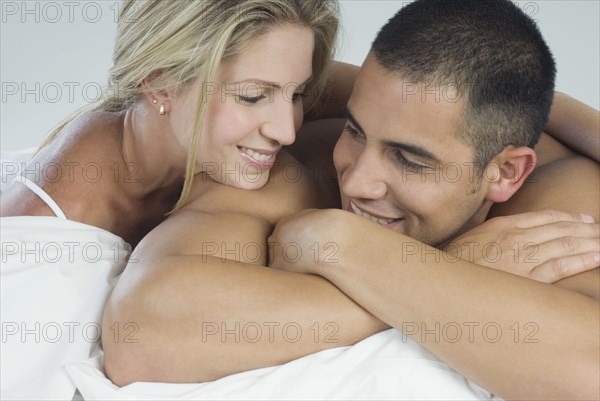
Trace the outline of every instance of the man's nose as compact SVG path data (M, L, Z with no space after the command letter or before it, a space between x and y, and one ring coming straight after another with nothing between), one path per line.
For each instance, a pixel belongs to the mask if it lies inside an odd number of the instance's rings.
M364 150L352 165L346 171L343 175L341 184L344 195L351 198L375 200L380 199L386 196L388 190L385 178L385 172L381 157L378 153L372 150Z

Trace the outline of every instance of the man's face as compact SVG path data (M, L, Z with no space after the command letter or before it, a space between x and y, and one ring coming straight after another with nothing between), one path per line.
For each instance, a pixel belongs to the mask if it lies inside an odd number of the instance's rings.
M411 83L385 70L371 54L361 69L348 105L348 122L334 150L334 161L339 180L343 208L431 245L438 245L484 221L491 202L485 200L486 183L477 173L473 165L474 151L455 136L462 117L464 103L450 87L429 87L421 83Z

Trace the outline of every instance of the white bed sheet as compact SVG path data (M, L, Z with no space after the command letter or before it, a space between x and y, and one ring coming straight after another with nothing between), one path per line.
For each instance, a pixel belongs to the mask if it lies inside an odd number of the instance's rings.
M15 335L7 336L11 340L2 343L2 399L80 399L78 394L73 395L75 384L84 400L175 400L206 399L312 399L461 400L500 400L464 378L419 345L393 328L365 339L353 346L322 351L280 366L254 370L233 375L208 383L175 384L161 383L136 383L120 388L111 383L104 375L102 364L102 351L96 346L95 355L90 357L90 350L95 344L78 336L75 341L32 343L17 341ZM40 266L17 263L2 263L2 323L29 322L30 326L36 322L99 324L103 304L124 265L125 257L113 263L107 260L86 267L95 274L81 274L74 266L55 263ZM93 227L49 217L3 219L2 227L11 229L10 241L53 241L73 238L73 232L79 242L88 240L102 244L105 256L113 257L116 244L125 251L127 247L119 237ZM0 193L4 191L33 153L33 148L22 151L2 154L2 177Z
M0 315L2 327L2 338L0 354L0 399L71 400L75 392L75 386L64 369L64 363L87 359L99 338L102 313L106 300L125 264L130 252L130 246L119 237L105 230L76 222L49 216L0 217L1 245L0 276ZM2 171L0 192L4 192L31 156L32 150L0 154Z
M196 384L136 383L120 388L111 383L104 375L101 353L82 362L68 365L67 370L83 396L85 400L287 400L295 399L313 400L500 400L463 377L418 344L394 329L390 329L372 336L350 347L344 347L322 351L279 366L254 370L233 375L212 382Z

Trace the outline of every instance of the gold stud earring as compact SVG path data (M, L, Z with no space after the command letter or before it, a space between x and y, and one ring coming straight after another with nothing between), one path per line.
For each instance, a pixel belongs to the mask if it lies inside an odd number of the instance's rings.
M160 115L163 116L166 114L165 106L164 103L161 103L159 111Z

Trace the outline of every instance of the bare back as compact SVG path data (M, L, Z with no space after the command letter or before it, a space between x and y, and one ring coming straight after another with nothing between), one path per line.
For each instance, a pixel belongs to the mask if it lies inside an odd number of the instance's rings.
M132 163L125 163L122 152L122 132L124 113L91 113L79 117L62 132L57 139L46 147L31 161L22 175L42 188L60 207L68 219L101 228L120 236L134 247L143 236L162 221L179 196L180 183L149 194L143 187L143 173ZM45 202L28 188L15 182L3 195L2 216L54 216L55 214Z

